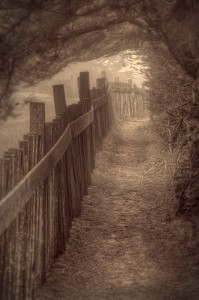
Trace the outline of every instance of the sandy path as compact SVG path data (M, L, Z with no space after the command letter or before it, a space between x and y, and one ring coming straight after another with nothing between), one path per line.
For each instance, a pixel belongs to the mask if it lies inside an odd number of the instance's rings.
M150 136L145 131L139 128L141 123L135 122L126 122L106 140L102 152L98 154L96 168L92 177L92 185L89 189L89 195L84 198L82 215L74 220L70 238L67 246L66 253L61 256L53 267L46 284L36 291L34 299L72 299L167 299L199 299L199 293L197 289L197 277L188 257L189 250L186 235L180 234L179 225L171 217L175 209L174 199L166 178L162 172L146 172L148 162L150 158L150 150L151 145Z

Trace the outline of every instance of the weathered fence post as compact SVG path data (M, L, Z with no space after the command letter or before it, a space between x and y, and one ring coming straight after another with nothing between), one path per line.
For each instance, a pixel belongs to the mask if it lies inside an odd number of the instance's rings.
M131 88L132 88L132 79L128 79L128 83Z
M101 88L101 80L100 79L102 78L97 78L96 81L96 88L99 89Z
M80 95L80 77L77 77L77 81L78 91L78 95Z
M41 102L30 102L30 132L33 132L39 134L44 134L45 118L45 103Z
M90 99L90 89L89 76L89 72L80 72L79 88L80 94L80 101L81 101L86 98L89 99Z
M65 98L64 85L62 84L58 84L60 85L53 85L53 93L54 97L55 111L56 115L60 115L59 114L64 112L66 109L66 102Z
M33 193L32 200L27 208L31 217L30 222L28 224L30 232L32 232L32 238L29 239L28 246L30 249L34 248L35 250L34 257L31 253L31 258L27 257L29 268L32 268L32 265L35 265L35 269L34 273L30 272L30 283L39 283L42 278L44 282L46 274L46 239L47 233L46 214L47 202L46 198L45 185L45 180L38 189ZM30 130L31 134L28 135L29 151L29 165L31 170L35 166L44 155L45 151L45 103L39 102L30 102Z
M92 96L91 99L92 100L96 99L96 89L94 86L91 91L90 91Z
M91 180L91 164L89 155L90 151L90 146L88 143L88 136L89 132L87 131L90 129L86 129L82 136L80 138L81 140L79 141L82 149L82 167L83 183L84 181L83 188L83 193L86 194L88 193L88 185L90 184ZM82 112L85 113L87 109L87 107L90 107L90 89L89 76L89 72L80 72L80 103L81 101L84 107Z

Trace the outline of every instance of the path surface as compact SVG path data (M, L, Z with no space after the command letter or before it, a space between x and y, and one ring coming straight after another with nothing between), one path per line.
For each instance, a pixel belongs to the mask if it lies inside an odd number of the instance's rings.
M186 234L182 234L178 223L171 218L176 208L171 189L168 185L166 177L163 172L154 171L150 164L152 160L153 148L155 141L151 141L150 135L144 128L145 124L137 122L126 122L115 132L106 139L102 152L98 154L96 168L92 177L92 185L89 189L89 195L84 198L82 206L82 215L74 220L70 238L67 246L66 253L59 258L49 274L48 281L35 292L35 300L56 299L57 300L72 299L137 299L199 299L199 293L197 289L197 278L187 255L189 251Z

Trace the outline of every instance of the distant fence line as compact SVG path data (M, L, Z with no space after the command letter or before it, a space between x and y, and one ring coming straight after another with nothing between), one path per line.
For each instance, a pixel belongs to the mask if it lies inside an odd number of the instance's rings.
M89 72L81 72L78 82L80 101L67 107L63 85L54 85L53 89L56 117L52 122L45 122L45 104L40 102L30 102L30 132L24 135L24 139L19 142L19 148L7 150L0 162L0 299L31 299L33 290L37 285L45 281L46 275L58 254L63 252L69 235L69 231L73 217L79 215L81 211L81 203L83 196L87 194L88 187L91 183L91 174L95 164L95 155L97 150L101 148L103 139L113 125L116 117L125 117L127 110L131 117L131 111L126 109L127 101L131 107L133 102L132 89L129 84L119 85L119 90L117 84L107 84L106 78L97 78L96 88L89 89ZM127 94L122 98L121 93Z
M110 92L111 97L115 100L113 100L114 115L118 118L122 119L131 118L138 118L143 117L148 115L148 104L141 89L140 89L135 85L132 86L132 82L133 81L129 80L128 83L119 82L118 80L115 82L109 82Z

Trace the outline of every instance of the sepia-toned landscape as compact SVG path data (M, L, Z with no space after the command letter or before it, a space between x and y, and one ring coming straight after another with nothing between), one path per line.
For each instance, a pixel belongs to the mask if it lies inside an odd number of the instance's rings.
M51 0L2 0L0 4L0 300L99 299L159 300L166 299L192 300L199 299L199 134L199 2L195 0Z

